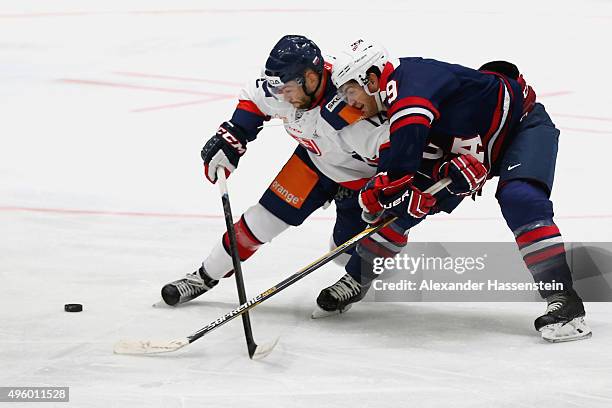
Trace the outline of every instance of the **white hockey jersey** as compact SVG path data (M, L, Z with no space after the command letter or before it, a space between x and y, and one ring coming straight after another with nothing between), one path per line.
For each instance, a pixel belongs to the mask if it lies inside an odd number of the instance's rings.
M278 100L268 91L266 79L260 79L250 84L241 91L238 105L232 119L233 123L242 127L249 136L249 141L255 139L264 121L273 118L277 118L283 121L286 132L307 150L312 161L322 173L339 184L355 190L359 189L376 173L379 147L389 140L389 122L381 116L375 118L361 119L360 111L349 106L337 96L335 88L329 79L329 67L323 73L323 83L324 91L320 99L314 103L310 110L295 109L291 104Z

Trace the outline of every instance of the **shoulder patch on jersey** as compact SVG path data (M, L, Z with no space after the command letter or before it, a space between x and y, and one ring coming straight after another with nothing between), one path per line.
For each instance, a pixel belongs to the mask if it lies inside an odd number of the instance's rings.
M341 99L336 100L335 96L327 105L325 109L321 106L320 114L323 119L332 126L335 130L339 130L361 119L361 111L348 105ZM332 109L328 109L330 104L331 104Z
M338 95L336 94L332 100L328 103L326 105L326 109L331 112L337 107L340 102L342 102L342 98Z

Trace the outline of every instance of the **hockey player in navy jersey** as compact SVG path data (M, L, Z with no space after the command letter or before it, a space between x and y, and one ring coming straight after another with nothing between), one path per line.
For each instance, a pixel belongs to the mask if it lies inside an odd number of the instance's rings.
M414 57L390 59L384 49L375 43L360 38L338 55L334 65L332 79L347 102L367 116L384 112L390 120L390 140L380 148L378 173L360 192L359 203L369 219L377 219L389 213L401 217L395 225L398 233L402 233L422 220L435 208L436 199L421 191L426 187L415 184L415 176L424 167L431 168L431 183L446 176L453 180L448 190L457 197L478 193L487 179L498 175L499 181L496 196L507 224L513 233L524 261L535 281L545 283L554 281L563 283L563 291L539 291L548 303L546 313L535 320L535 327L548 341L565 341L586 338L592 333L584 321L585 312L582 301L572 286L572 278L560 232L553 220L553 206L550 197L553 182L559 132L541 104L536 102L535 93L513 64L500 61L488 63L478 70L434 60ZM362 274L361 264L371 262L371 257L385 255L371 250L374 243L365 239L346 265L347 274L338 282L322 291L317 300L319 307L328 312L342 311L363 297L372 278Z
M246 261L262 246L291 226L300 225L312 212L334 200L336 208L336 219L330 246L335 247L364 229L367 225L361 218L361 209L357 201L358 190L376 173L379 146L389 141L388 121L381 117L361 120L361 112L340 99L331 80L331 70L317 46L308 38L297 35L283 36L273 48L266 62L264 74L241 91L238 104L230 120L222 123L215 135L207 141L201 152L206 178L212 183L216 182L216 170L223 167L228 175L237 168L240 159L246 152L249 144L255 140L265 122L273 118L281 119L287 133L300 144L257 203L248 209L235 225L238 250L241 260ZM219 280L232 274L233 264L229 254L228 235L224 234L196 271L163 287L161 293L165 302L170 305L177 305L198 297L218 284ZM346 262L349 256L337 260Z

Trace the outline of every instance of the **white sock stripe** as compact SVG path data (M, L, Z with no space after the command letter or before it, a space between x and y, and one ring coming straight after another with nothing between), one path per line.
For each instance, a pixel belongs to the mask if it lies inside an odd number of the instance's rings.
M289 227L289 225L274 214L258 203L253 206L249 207L245 213L243 214L245 222L251 234L259 241L263 243L269 242L274 238L279 235Z
M370 238L382 247L386 248L385 249L397 252L401 251L402 248L406 245L405 243L395 242L389 240L385 238L378 234L374 234L370 236Z
M545 240L533 243L525 247L520 250L522 256L524 257L532 253L546 248L564 242L562 236L557 236Z
M377 233L370 235L370 238L377 242L382 243L387 243L391 242L378 233Z

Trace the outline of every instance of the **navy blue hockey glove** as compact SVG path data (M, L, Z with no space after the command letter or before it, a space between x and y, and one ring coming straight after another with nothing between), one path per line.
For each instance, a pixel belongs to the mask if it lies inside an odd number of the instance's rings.
M406 215L406 214L416 218L423 218L434 207L436 200L433 195L421 191L412 184L415 175L410 174L394 181L390 180L386 172L381 172L374 176L362 189L359 194L358 201L363 211L362 218L367 222L372 224L380 221L385 210L389 210L393 214L399 217Z
M201 156L204 162L205 177L213 184L217 181L217 168L224 167L227 178L236 168L240 158L246 151L246 138L242 129L229 122L224 122L219 128L216 134L208 140L201 152Z
M446 177L450 177L452 182L447 188L452 194L461 196L470 195L481 189L487 179L488 171L487 167L470 154L464 154L442 164L434 175L434 180L437 181Z

